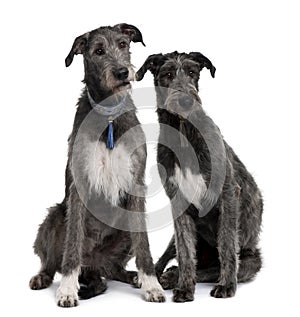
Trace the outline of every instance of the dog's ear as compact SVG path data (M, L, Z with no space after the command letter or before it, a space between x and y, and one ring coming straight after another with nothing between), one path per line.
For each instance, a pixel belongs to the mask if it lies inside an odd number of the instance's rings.
M206 57L202 54L198 52L191 52L190 54L189 52L189 57L193 60L199 63L201 68L200 70L201 70L205 67L210 70L210 73L213 78L215 77L215 73L216 69L213 65L211 61Z
M156 75L159 69L163 64L165 62L166 58L163 54L154 54L149 56L141 67L136 73L136 80L138 81L142 80L145 74L148 70L154 75Z
M140 42L145 46L146 46L143 41L142 33L140 31L137 27L125 23L122 23L115 25L113 28L119 31L124 34L128 35L133 42Z
M89 36L89 32L88 32L76 38L71 49L71 50L65 60L65 63L66 67L70 66L73 60L74 56L74 55L81 54L84 52L87 42Z

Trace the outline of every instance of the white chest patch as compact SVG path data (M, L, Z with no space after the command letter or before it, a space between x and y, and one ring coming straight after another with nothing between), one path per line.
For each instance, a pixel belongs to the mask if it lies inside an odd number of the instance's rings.
M102 192L107 199L114 205L117 206L120 198L127 192L128 192L131 187L133 179L133 174L132 163L130 155L123 144L119 144L112 149L107 149L105 144L102 142L93 142L88 145L86 159L86 170L88 177L90 191L94 190L98 193Z
M177 184L184 197L186 198L188 202L192 203L198 208L200 208L200 204L201 200L205 193L207 189L205 182L201 174L192 174L191 169L187 168L184 174L177 164L175 167L175 172L174 176L169 180L175 184Z

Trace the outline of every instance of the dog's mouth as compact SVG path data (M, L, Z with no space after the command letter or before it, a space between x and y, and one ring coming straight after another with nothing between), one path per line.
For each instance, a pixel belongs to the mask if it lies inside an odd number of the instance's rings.
M117 86L117 88L119 88L126 87L131 85L129 81L127 80L125 81L124 81Z
M131 88L131 84L129 80L125 80L121 82L122 83L117 84L113 90L114 92L118 92L129 89Z

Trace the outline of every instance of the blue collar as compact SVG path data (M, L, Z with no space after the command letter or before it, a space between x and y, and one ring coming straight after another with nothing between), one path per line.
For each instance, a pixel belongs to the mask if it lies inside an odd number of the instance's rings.
M114 147L113 123L113 121L117 115L118 114L119 114L124 105L125 100L127 96L127 94L124 95L118 103L112 106L104 106L100 103L96 103L91 96L88 89L87 88L87 93L89 101L93 109L98 113L103 116L107 117L108 123L108 130L106 138L106 147L109 149L113 149Z
M90 104L95 111L100 114L104 116L111 117L113 117L118 114L124 105L125 99L126 101L127 94L124 95L118 103L112 106L103 106L100 101L100 103L96 103L92 97L91 96L88 89L87 88L87 93Z

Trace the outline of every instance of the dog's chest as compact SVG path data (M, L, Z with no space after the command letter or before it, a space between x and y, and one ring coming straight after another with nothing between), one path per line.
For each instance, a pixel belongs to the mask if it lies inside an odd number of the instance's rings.
M112 149L107 149L105 143L97 141L89 144L87 148L86 162L86 170L90 191L94 191L97 193L103 193L107 200L111 202L114 206L118 205L119 199L127 192L128 192L132 184L133 176L133 167L131 156L123 144L119 144Z
M178 186L178 187L187 201L194 204L199 209L201 200L206 192L207 188L205 181L201 174L193 174L189 168L185 168L185 171L181 170L177 164L175 164L174 175L170 179L171 182Z

